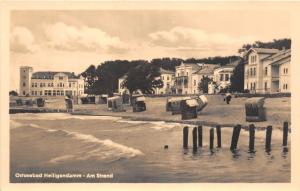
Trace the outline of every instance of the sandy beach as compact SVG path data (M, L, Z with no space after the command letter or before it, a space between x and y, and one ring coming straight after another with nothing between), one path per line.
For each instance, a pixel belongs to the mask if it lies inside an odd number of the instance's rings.
M208 95L208 104L198 115L197 119L181 120L181 115L172 115L171 112L166 112L166 101L167 97L163 97L151 98L147 97L146 100L147 111L141 112L132 112L132 108L128 106L126 108L126 112L112 112L107 110L107 106L104 104L99 104L75 105L75 110L74 114L79 115L94 115L115 116L127 118L133 120L143 121L147 120L154 121L161 121L174 122L198 125L203 125L214 126L218 124L224 127L232 127L238 124L240 124L245 127L252 123L250 123L245 121L245 102L247 98L243 97L237 98L233 98L230 104L228 106L223 100L223 96L219 95ZM264 129L266 126L271 125L275 128L282 129L283 123L286 121L290 123L291 121L290 97L284 97L280 98L269 98L265 99L265 105L267 116L267 121L263 122L253 122L258 129Z

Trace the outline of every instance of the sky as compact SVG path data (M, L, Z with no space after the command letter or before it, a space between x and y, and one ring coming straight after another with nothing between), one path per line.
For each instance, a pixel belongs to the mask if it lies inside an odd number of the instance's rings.
M252 43L258 40L263 41L269 41L280 38L290 38L290 18L288 13L283 11L243 11L183 10L97 10L90 10L56 11L52 10L28 11L12 11L10 21L10 90L17 90L19 85L19 66L32 66L34 71L69 71L77 73L81 73L91 64L97 65L106 60L125 59L129 60L140 59L150 60L154 58L166 57L189 58L202 58L212 56L219 56L238 55L237 51L244 43Z

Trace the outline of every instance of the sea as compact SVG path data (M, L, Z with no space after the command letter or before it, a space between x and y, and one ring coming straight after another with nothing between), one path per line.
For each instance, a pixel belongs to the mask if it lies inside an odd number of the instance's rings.
M255 131L255 152L248 152L249 132L242 129L240 135L238 146L235 152L230 151L230 146L233 128L227 127L222 128L222 148L216 148L216 136L213 150L209 150L209 131L211 127L203 126L203 146L195 151L192 147L192 130L194 126L177 123L168 123L161 121L133 121L119 117L74 115L63 113L42 113L36 114L25 113L10 115L10 182L15 183L77 183L81 182L98 183L235 183L239 182L246 183L287 183L291 181L291 144L288 140L288 147L282 147L282 131L274 129L272 136L272 151L265 152L265 131ZM189 126L189 149L183 149L183 126Z

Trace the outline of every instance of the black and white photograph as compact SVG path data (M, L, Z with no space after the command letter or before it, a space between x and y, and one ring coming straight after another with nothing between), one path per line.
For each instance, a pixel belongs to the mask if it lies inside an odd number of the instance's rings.
M191 9L182 8L164 9L158 6L150 9L122 9L117 7L108 9L13 9L9 11L9 40L7 80L8 88L8 128L8 179L10 184L63 183L268 183L292 183L292 141L293 127L291 110L292 86L292 67L294 50L291 13L285 9L257 8L241 9L237 7L223 9L213 3L206 9L199 4Z

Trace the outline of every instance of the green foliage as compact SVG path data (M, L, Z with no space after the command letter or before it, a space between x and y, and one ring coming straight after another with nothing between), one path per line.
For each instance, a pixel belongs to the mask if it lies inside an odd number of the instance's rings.
M9 96L18 96L18 93L16 91L12 90L13 91L9 91Z
M273 39L273 41L269 42L265 42L257 41L252 44L244 44L241 49L238 50L239 53L249 50L251 48L272 48L282 50L283 48L290 49L291 47L291 39L285 38L283 39Z
M203 92L204 93L208 93L208 84L213 81L212 79L206 76L203 76L199 84L198 85L198 90Z
M135 91L139 90L146 94L150 94L154 93L154 88L156 87L160 87L161 85L161 80L156 80L157 77L160 76L159 68L151 64L141 64L134 68L130 69L128 73L126 78L123 83L123 87L127 88L131 94Z
M241 60L234 70L233 73L233 74L230 79L231 83L230 90L234 92L243 92L244 88L244 62Z
M227 64L231 61L229 60L235 60L239 57L237 56L225 56L227 57L215 56L217 57L200 58L202 59L189 58L184 61L186 63L200 63L213 64L217 64L215 65L220 64L222 66Z
M169 58L165 57L167 58L158 58L152 59L150 63L157 67L160 67L166 70L168 70L175 71L175 67L180 65L183 61L183 59L177 58Z

